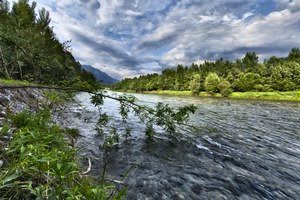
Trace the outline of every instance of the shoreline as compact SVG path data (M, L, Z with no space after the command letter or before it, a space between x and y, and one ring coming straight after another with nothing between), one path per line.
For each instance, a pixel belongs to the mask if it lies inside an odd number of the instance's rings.
M222 94L210 95L209 93L205 92L201 92L197 95L192 95L190 91L161 90L153 91L148 91L138 92L129 90L125 91L119 90L112 90L114 91L123 92L127 92L145 94L169 95L180 96L185 96L204 97L221 98L238 99L259 100L280 101L289 101L300 102L300 91L293 91L281 92L277 91L271 92L234 92L228 97L224 97L220 95Z

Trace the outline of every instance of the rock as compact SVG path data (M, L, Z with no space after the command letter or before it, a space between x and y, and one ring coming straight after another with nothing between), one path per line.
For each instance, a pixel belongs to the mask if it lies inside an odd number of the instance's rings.
M9 98L8 98L4 96L0 96L0 105L1 105L5 107L9 105Z
M3 165L3 161L1 159L0 161L0 167L4 166Z
M0 111L0 117L6 117L6 112L4 111Z
M185 200L185 197L181 194L179 194L178 197L179 200Z
M2 137L4 138L3 139L8 141L12 138L11 137L6 135Z

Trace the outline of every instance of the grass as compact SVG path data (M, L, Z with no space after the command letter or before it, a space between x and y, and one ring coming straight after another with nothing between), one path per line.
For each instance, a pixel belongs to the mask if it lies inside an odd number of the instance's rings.
M235 92L230 95L230 98L249 99L255 99L272 100L279 100L296 101L300 101L300 91L289 91L287 92Z
M240 99L250 99L269 100L274 100L295 101L300 101L300 91L296 91L280 92L276 91L278 92L233 92L229 97L229 98ZM191 91L183 91L163 90L159 90L155 91L145 91L142 93L151 94L171 95L188 96L192 96ZM198 96L203 97L211 97L213 96L212 95L206 92L200 92ZM219 93L212 97L222 97Z
M191 91L183 91L167 90L158 90L156 91L145 91L142 93L153 94L157 94L172 95L176 95L185 96L189 96L191 95Z
M32 84L26 81L24 81L9 79L0 79L0 86L1 84L4 85L30 85Z

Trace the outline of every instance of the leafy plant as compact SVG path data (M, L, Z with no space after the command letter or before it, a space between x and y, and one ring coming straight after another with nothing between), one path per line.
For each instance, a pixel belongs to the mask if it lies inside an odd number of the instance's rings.
M51 123L51 115L49 109L45 109L35 113L27 111L14 115L10 117L18 129L12 134L12 140L8 150L4 155L0 155L0 158L5 160L7 164L0 169L0 196L5 199L109 199L120 199L124 194L123 190L121 193L113 192L116 189L114 185L103 185L97 186L88 178L81 175L76 159L77 151L72 146L71 141L65 137L77 137L79 132L75 129L62 130L58 125ZM110 194L116 194L113 196Z
M205 87L206 91L210 93L210 94L214 94L218 92L219 91L218 87L220 83L220 79L218 75L215 73L209 73L205 80Z
M232 90L231 85L229 81L225 80L221 81L218 87L222 96L225 97L231 96L229 95L233 92L233 88Z
M190 105L177 108L175 110L168 105L161 103L159 103L153 108L137 104L135 97L126 94L119 96L110 96L106 95L102 92L97 92L99 93L92 92L92 101L95 106L100 106L104 103L104 98L109 98L119 102L120 106L119 113L122 118L123 126L118 123L118 127L111 125L109 125L112 117L108 117L107 113L102 113L100 107L99 108L100 113L98 121L96 125L96 130L105 138L104 147L109 147L116 143L118 143L121 137L122 136L128 138L131 134L131 129L127 123L129 113L131 113L139 118L140 122L145 125L144 133L147 138L151 139L155 136L155 131L154 126L160 126L164 130L170 134L175 135L178 129L186 127L189 115L195 112L196 108L194 105ZM125 129L125 131L121 131L121 129Z

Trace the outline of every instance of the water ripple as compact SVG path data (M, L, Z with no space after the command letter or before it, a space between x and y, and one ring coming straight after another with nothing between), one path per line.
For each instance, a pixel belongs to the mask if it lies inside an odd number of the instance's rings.
M115 146L108 153L99 148L102 139L93 131L92 126L96 119L97 111L88 101L88 95L80 93L77 97L88 111L75 111L79 107L75 105L69 112L73 119L68 123L79 128L83 136L77 144L83 148L82 155L92 157L93 167L93 174L100 177L103 171L104 159L108 164L107 175L110 179L121 180L127 169L132 168L128 176L124 181L125 186L129 188L127 199L275 199L299 199L300 195L300 111L299 103L213 99L188 97L175 97L155 95L145 95L137 94L140 103L150 106L161 101L175 107L192 102L199 108L196 114L192 116L190 123L203 128L199 136L176 138L168 137L162 130L158 130L159 134L151 141L144 139L141 125L133 115L129 124L133 126L134 137ZM118 111L118 104L110 100L104 104L102 110L114 116ZM81 112L81 117L76 117L75 112ZM88 123L83 119L88 117L92 117ZM116 118L115 123L119 123L120 119Z

